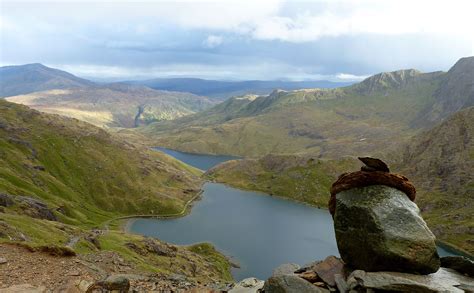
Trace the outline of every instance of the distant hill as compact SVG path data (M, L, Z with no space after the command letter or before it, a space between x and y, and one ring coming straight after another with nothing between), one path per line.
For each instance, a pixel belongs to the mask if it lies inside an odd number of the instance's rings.
M52 68L47 67L39 63L16 66L10 66L0 67L0 97L6 97L29 93L54 89L79 88L93 86L93 82L75 76L67 72Z
M260 156L268 154L308 154L330 158L337 158L347 155L359 155L396 147L402 144L413 135L436 124L455 112L472 104L474 100L472 82L473 63L474 57L460 59L448 72L424 73L411 69L378 74L352 86L332 89L311 89L291 91L277 90L266 96L244 96L232 98L205 111L169 122L153 123L140 131L155 140L155 144L184 151L202 153L225 154L244 156Z
M194 94L208 96L220 100L224 100L230 97L249 94L260 95L267 95L276 89L291 90L307 88L332 88L346 86L352 84L351 82L312 81L262 81L258 80L242 81L227 81L209 80L194 78L160 78L151 80L135 81L131 81L127 83L144 85L154 89L174 91L189 92Z
M117 83L107 85L36 92L7 98L8 101L23 104L44 112L58 114L79 119L101 127L121 127L130 128L148 124L156 121L173 119L207 109L217 103L207 98L187 93L159 91L142 86L129 85Z
M41 64L30 64L20 66L9 66L0 68L0 96L5 97L12 102L24 104L42 111L72 117L103 127L135 127L162 120L167 120L191 114L209 108L217 103L209 98L182 92L158 91L144 86L121 83L97 84L63 71L47 67Z

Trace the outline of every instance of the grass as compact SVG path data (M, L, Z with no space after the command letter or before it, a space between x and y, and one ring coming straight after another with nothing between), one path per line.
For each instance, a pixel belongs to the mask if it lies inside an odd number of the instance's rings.
M329 199L329 190L331 185L337 178L339 174L352 170L356 170L359 165L355 159L349 158L338 160L322 160L309 156L279 155L268 155L259 159L249 159L230 161L210 170L206 175L209 179L243 189L260 191L269 194L283 197L312 205L318 207L327 207L327 203Z

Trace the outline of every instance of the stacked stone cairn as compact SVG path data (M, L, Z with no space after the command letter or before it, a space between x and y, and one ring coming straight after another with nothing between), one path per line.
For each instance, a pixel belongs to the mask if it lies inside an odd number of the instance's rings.
M301 268L294 264L287 264L275 269L274 274L264 283L263 292L286 292L290 293L325 292L474 292L474 263L470 258L459 256L439 257L436 248L435 237L421 216L415 201L416 191L412 183L404 176L392 173L384 162L378 159L367 157L360 158L364 165L360 171L342 174L332 186L329 204L329 210L334 220L334 226L337 243L341 259L331 255L323 261L317 261Z

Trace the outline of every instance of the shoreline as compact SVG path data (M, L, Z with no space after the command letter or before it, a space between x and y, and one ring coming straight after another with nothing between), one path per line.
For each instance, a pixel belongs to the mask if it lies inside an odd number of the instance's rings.
M203 191L202 189L186 202L183 208L179 213L159 215L160 214L141 214L122 216L110 219L102 223L100 226L104 228L104 230L109 230L109 226L113 221L127 220L125 224L122 224L119 230L129 234L135 234L130 231L130 227L133 223L133 219L142 218L146 218L169 219L178 218L187 215L191 211L192 207L190 208L193 202L197 200L201 197Z

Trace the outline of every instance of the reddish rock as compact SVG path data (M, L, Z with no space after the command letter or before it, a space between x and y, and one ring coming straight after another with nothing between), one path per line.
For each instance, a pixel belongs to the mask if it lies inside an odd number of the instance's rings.
M323 261L317 264L312 268L314 272L316 272L317 276L327 284L333 287L336 287L335 276L337 274L342 275L344 274L343 269L344 271L344 263L338 258L334 256L329 256Z

